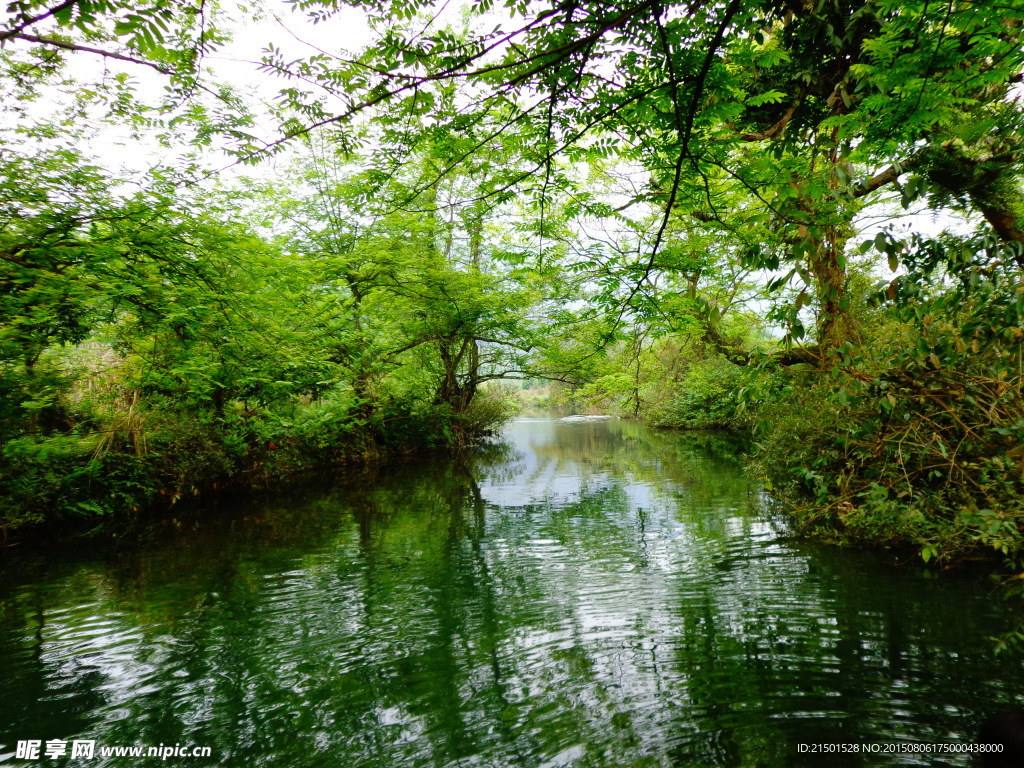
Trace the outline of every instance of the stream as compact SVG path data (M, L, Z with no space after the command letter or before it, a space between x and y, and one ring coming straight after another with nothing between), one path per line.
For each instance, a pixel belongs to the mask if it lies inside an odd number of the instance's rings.
M654 431L628 420L517 418L494 443L459 456L405 461L367 473L338 472L166 524L141 544L103 548L93 544L0 555L0 764L57 766L212 765L239 766L579 768L971 765L966 753L919 751L972 743L980 721L1024 692L1024 669L1017 658L994 655L994 637L1012 626L1011 607L977 574L936 574L916 564L793 540L741 463L742 443L724 435ZM210 756L129 757L99 754L101 747L208 747ZM95 742L93 757L42 755L48 741ZM16 743L40 740L38 759L18 759ZM812 753L822 743L837 751Z

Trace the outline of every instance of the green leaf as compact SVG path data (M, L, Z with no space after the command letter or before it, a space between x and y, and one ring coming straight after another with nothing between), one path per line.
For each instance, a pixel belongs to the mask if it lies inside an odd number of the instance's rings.
M770 90L763 93L752 96L747 99L748 106L756 107L768 103L777 103L783 101L788 96L784 93L777 90Z

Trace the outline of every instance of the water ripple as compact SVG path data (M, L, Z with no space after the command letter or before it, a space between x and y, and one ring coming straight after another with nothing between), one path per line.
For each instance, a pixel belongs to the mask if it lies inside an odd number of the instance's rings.
M523 420L510 433L515 445L495 464L448 464L396 470L395 476L302 505L288 503L212 533L166 544L119 563L89 563L0 592L0 673L6 696L0 703L0 745L19 738L95 738L109 744L177 742L211 745L215 764L266 766L458 766L632 768L703 766L813 766L795 749L798 742L945 741L968 739L980 716L1024 688L1024 671L995 662L984 644L998 629L999 611L984 591L965 581L932 580L847 553L811 551L785 542L760 508L760 496L734 463L694 436L654 434L628 422ZM902 755L894 760L861 755L847 765L967 765L963 759ZM958 605L956 622L947 619L949 605Z

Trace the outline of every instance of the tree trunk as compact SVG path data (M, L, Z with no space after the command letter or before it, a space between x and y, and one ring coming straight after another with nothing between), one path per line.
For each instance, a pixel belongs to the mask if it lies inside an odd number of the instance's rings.
M846 306L847 301L846 271L840 260L840 255L843 244L836 231L830 231L828 235L814 244L809 261L809 265L815 280L816 293L819 304L819 313L817 319L817 329L818 345L827 354L836 350L853 336L853 323ZM836 230L834 226L828 230Z

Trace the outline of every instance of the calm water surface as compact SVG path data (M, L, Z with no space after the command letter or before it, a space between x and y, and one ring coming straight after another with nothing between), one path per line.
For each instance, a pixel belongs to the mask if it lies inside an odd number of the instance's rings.
M1024 664L993 654L991 636L1007 629L1008 610L982 581L962 576L935 578L917 568L889 566L874 557L790 543L766 511L758 490L741 472L734 445L722 437L652 432L627 421L521 419L509 426L506 442L461 459L401 465L360 481L298 489L243 509L222 510L127 553L66 552L7 558L0 575L0 763L32 765L13 756L17 739L93 739L100 745L188 744L212 747L212 758L170 759L165 765L522 767L969 765L963 756L800 754L799 743L900 744L969 742L981 718L1024 692ZM160 759L38 760L35 765L159 765Z

